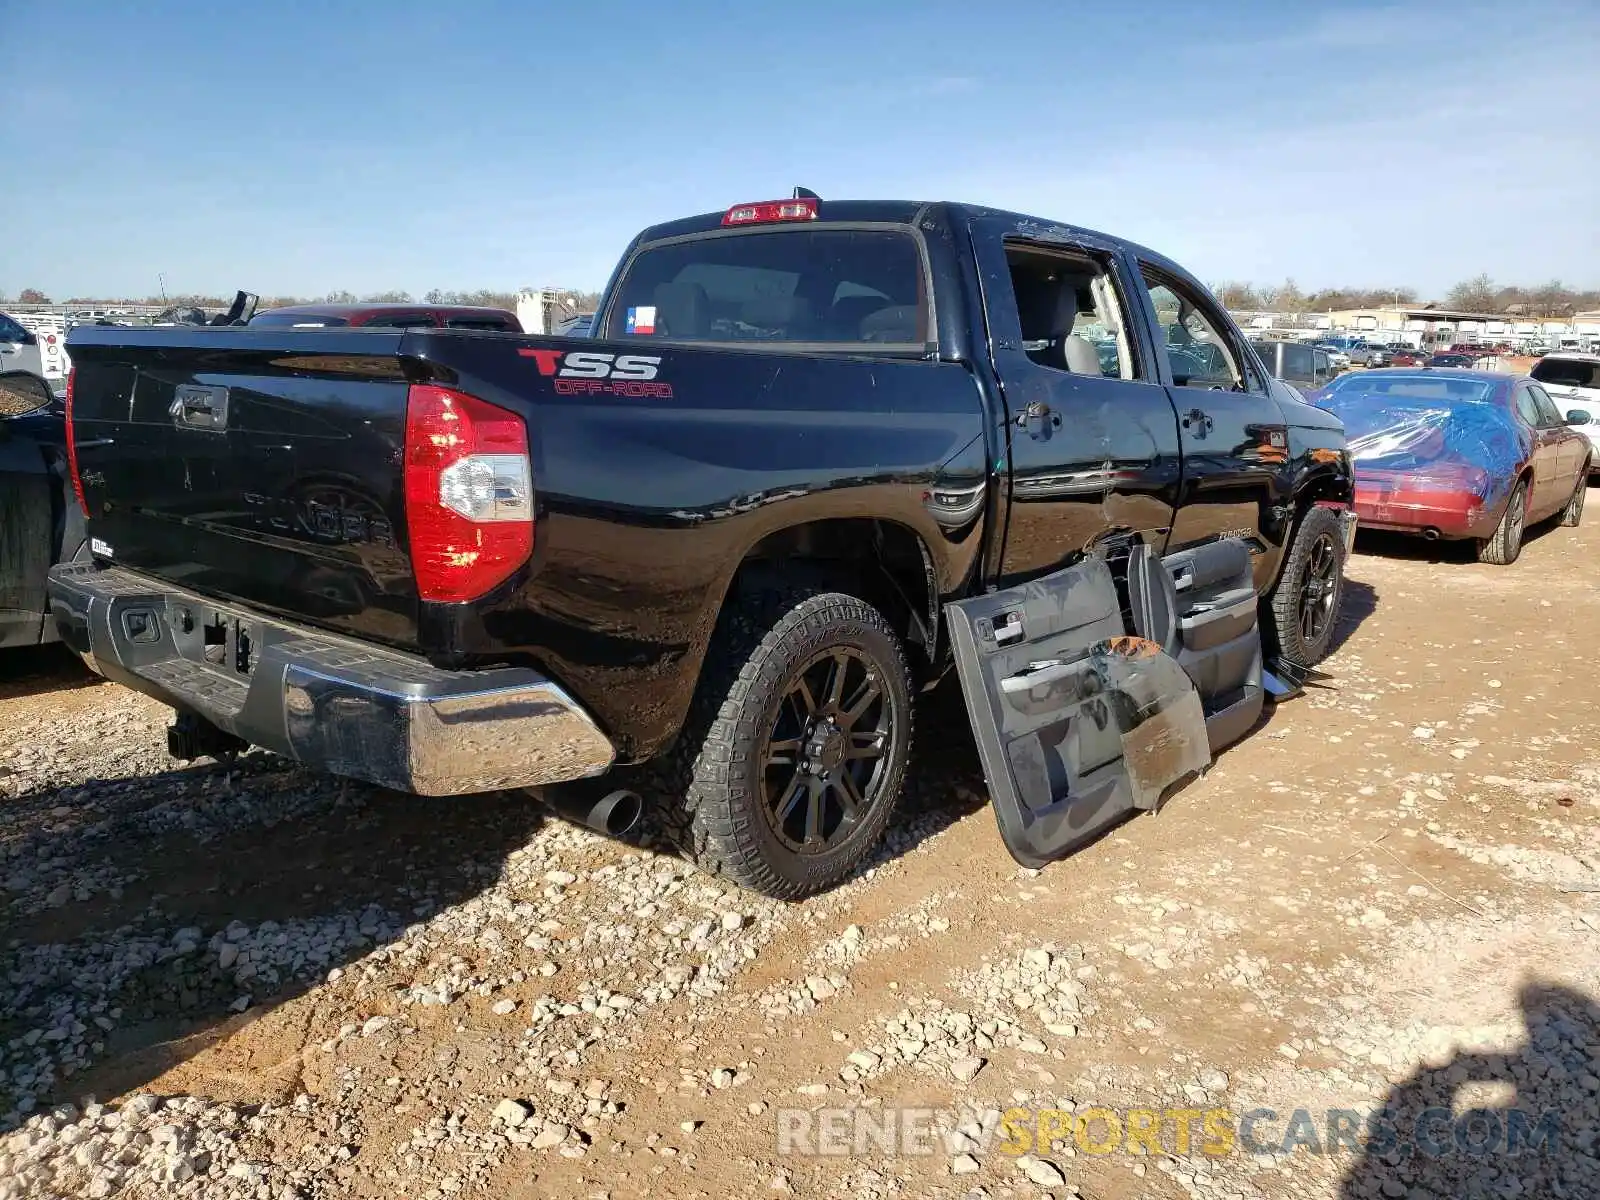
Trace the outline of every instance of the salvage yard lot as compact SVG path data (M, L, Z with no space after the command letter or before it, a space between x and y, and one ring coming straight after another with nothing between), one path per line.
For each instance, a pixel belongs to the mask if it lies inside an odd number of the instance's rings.
M908 800L873 868L830 894L788 906L740 892L664 853L613 843L556 820L517 795L429 801L306 774L268 755L180 768L164 755L165 709L50 656L14 659L0 690L0 1115L22 1103L34 1119L0 1144L0 1195L370 1196L1291 1196L1424 1195L1517 1194L1494 1171L1521 1176L1520 1195L1600 1195L1595 1145L1600 1061L1600 691L1592 650L1600 619L1600 525L1539 531L1513 568L1481 566L1443 546L1364 540L1350 567L1343 628L1324 685L1285 705L1168 805L1042 873L1019 870L1001 847L953 683L923 702ZM1273 1110L1254 1137L1278 1146L1294 1111L1367 1110L1388 1098L1406 1107L1483 1105L1562 1113L1558 1144L1521 1159L1453 1155L1397 1169L1354 1153L1191 1153L1090 1151L1074 1134L1021 1160L994 1142L940 1140L936 1154L807 1155L821 1108Z

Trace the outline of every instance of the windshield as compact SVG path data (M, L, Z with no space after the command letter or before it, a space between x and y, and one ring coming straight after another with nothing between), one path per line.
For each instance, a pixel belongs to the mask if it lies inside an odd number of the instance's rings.
M1535 364L1530 373L1533 379L1548 385L1585 388L1600 388L1600 362L1569 359L1546 358Z
M608 315L605 336L615 339L656 338L678 341L869 344L924 348L927 320L918 246L908 232L808 228L704 236L646 247L634 257Z

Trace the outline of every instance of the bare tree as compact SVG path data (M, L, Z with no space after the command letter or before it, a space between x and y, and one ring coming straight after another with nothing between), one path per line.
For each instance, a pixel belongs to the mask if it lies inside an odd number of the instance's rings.
M1259 310L1264 307L1262 297L1252 285L1243 282L1229 281L1214 286L1213 290L1219 301L1225 308L1238 311L1250 311Z
M408 291L396 289L374 293L363 297L364 301L370 303L412 303L412 295Z
M51 300L44 292L37 288L27 287L20 292L17 299L18 303L31 305L50 304Z
M1527 302L1534 314L1543 317L1548 317L1568 314L1575 309L1576 294L1562 285L1559 280L1553 280L1548 283L1531 291L1527 297Z
M1271 289L1266 295L1269 307L1282 312L1299 312L1305 309L1305 297L1292 278L1288 278L1281 286Z
M335 290L328 293L321 302L329 304L349 304L358 302L355 294L347 290Z
M1495 310L1497 290L1491 278L1486 274L1481 274L1451 287L1446 298L1446 304L1451 309L1476 313L1488 313Z

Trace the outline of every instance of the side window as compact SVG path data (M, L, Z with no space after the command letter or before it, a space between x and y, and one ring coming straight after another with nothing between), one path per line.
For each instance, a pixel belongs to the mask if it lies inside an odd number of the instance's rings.
M1312 349L1314 381L1320 384L1328 381L1332 376L1332 366L1331 361L1325 351Z
M31 374L18 372L0 375L0 420L29 414L50 405L53 398L46 382Z
M1518 415L1529 425L1538 428L1542 422L1537 403L1528 388L1524 387L1516 388L1514 404Z
M1564 418L1550 396L1539 385L1529 385L1527 390L1532 396L1538 412L1539 426L1549 428L1565 425Z
M1188 287L1167 280L1148 268L1143 268L1143 275L1157 318L1158 326L1175 384L1181 387L1243 389L1246 385L1246 375L1225 331L1226 327L1212 306L1195 296Z
M1007 245L1006 256L1023 339L1023 347L1030 360L1043 367L1077 374L1127 380L1141 378L1126 320L1126 309L1108 262L1080 252L1048 251L1024 245Z
M26 332L20 324L8 317L0 314L0 342L13 343L21 343L26 341Z

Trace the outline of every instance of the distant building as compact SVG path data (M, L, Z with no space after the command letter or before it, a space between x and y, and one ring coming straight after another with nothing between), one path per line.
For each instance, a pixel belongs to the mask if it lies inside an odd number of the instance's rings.
M1600 343L1600 311L1579 313L1569 319L1532 317L1519 313L1489 314L1449 309L1430 304L1337 310L1321 313L1234 312L1235 319L1245 330L1275 333L1279 336L1305 339L1337 334L1364 337L1377 343L1402 342L1425 348L1460 342L1530 344L1589 347Z
M1447 309L1433 305L1417 305L1343 310L1330 313L1334 326L1356 334L1375 333L1383 340L1405 341L1423 345L1446 344L1453 342L1538 342L1570 332L1567 320L1541 320L1505 314L1489 314Z

